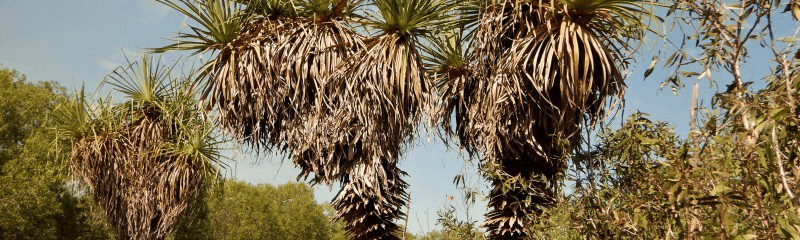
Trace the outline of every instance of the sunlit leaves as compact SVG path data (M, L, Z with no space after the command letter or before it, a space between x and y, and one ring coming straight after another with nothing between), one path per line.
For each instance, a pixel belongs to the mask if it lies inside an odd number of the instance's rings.
M258 14L265 17L286 16L293 16L297 14L297 5L299 1L273 0L238 0L237 2L241 3L246 4L246 8L245 8L248 13Z
M378 10L369 14L367 18L371 21L366 24L385 33L396 33L403 36L409 37L413 37L439 30L451 28L452 24L450 20L449 11L453 10L455 3L452 1L440 0L375 0L371 2Z
M179 33L177 38L172 39L175 43L162 47L153 49L154 52L179 51L184 50L191 51L196 54L212 50L218 50L229 44L237 37L239 32L248 19L246 15L242 14L241 7L230 0L156 0L182 13L194 22L197 26L190 26L190 32L186 33Z

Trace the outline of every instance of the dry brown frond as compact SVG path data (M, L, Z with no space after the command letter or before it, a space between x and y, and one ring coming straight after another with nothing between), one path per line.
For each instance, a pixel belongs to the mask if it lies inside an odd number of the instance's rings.
M319 94L321 101L320 111L306 115L300 120L307 127L293 132L291 145L295 147L293 154L294 161L304 169L302 177L314 173L312 182L330 184L337 180L342 182L343 188L334 202L337 213L336 217L344 219L349 233L356 239L376 239L389 236L398 227L392 222L403 215L399 209L405 204L406 195L405 190L406 184L399 178L405 174L395 166L407 142L414 138L415 128L421 121L422 112L429 109L431 85L425 77L423 67L418 54L411 43L397 35L385 35L370 40L363 45L363 50L350 57L330 79Z
M362 51L352 56L348 62L340 67L340 71L326 83L324 91L319 93L320 99L318 109L314 114L304 115L302 121L308 128L296 131L292 138L298 140L294 154L296 163L313 165L312 170L318 182L328 184L335 180L336 174L329 175L321 172L327 166L342 166L339 172L345 171L348 166L381 158L396 159L402 149L402 144L413 138L414 128L420 121L423 109L429 104L429 92L430 86L423 74L422 67L412 47L395 36L386 36L374 41Z
M205 86L203 99L207 99L207 108L217 108L219 112L217 119L223 131L234 138L252 146L256 149L280 146L280 132L286 113L290 107L286 102L286 98L290 95L289 80L282 78L275 70L273 66L273 53L280 36L280 31L288 31L302 23L289 19L280 18L275 20L262 19L248 23L239 35L231 44L220 50L215 60L208 63L205 71L208 81Z
M550 187L556 182L566 166L560 157L577 143L584 123L591 125L605 118L606 99L623 97L624 84L615 64L615 55L609 52L591 26L591 15L582 16L562 3L517 1L510 0L487 6L474 35L472 65L464 69L469 74L457 75L442 89L442 106L437 115L448 134L457 136L462 146L473 157L481 157L484 173L494 184L489 203L491 209L485 223L491 238L525 238L526 217L538 212L541 207L551 204L553 191ZM456 127L450 126L450 113L454 113ZM512 181L518 185L503 186Z
M473 58L470 62L474 67L474 75L482 79L488 79L495 75L495 68L503 55L511 48L514 41L524 37L541 25L542 21L539 13L542 9L538 6L523 1L505 0L498 3L490 4L484 9L477 28L473 33L473 41L471 46L473 50Z
M96 202L104 211L111 225L115 228L119 239L163 239L171 232L177 220L195 199L197 194L203 190L207 179L202 178L204 169L210 167L204 160L170 153L164 147L170 141L182 141L176 138L176 128L160 117L157 112L149 111L144 113L144 117L125 123L123 127L115 128L110 132L105 131L111 128L95 129L97 134L73 141L70 165L71 171L82 179L88 186Z
M464 134L465 124L469 122L470 112L470 101L476 93L475 85L476 81L473 71L469 66L463 66L461 67L444 69L441 73L438 73L436 83L442 87L437 91L438 95L437 107L435 113L431 119L434 125L440 125L445 134L451 137L457 137L462 144L476 141L469 138L472 136ZM467 152L471 154L475 151L470 148ZM444 140L447 141L447 137L443 137Z
M382 159L363 164L350 169L346 175L342 177L342 188L331 204L337 211L333 219L345 219L345 229L350 235L351 239L398 239L397 234L401 229L393 221L405 217L401 207L406 205L409 197L405 190L409 185L400 178L407 174L396 167L396 163L387 159Z
M300 17L292 18L279 17L274 19L264 18L248 24L238 39L230 46L220 51L208 74L210 81L206 88L210 105L219 109L218 121L226 133L258 150L276 147L286 151L289 131L304 127L302 122L298 121L299 115L321 108L326 99L318 100L318 90L324 85L328 77L345 58L353 54L357 49L359 36L336 21L318 22Z

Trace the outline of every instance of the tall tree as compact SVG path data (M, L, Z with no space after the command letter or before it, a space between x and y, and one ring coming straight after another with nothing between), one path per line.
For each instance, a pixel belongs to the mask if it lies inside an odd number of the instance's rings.
M393 239L398 228L394 221L402 217L407 195L404 189L408 186L401 178L405 173L397 168L397 162L407 142L413 139L423 112L430 108L432 90L417 48L422 37L438 28L445 28L450 2L433 0L411 1L383 0L365 2L373 10L354 16L354 9L361 1L333 0L279 1L244 1L247 7L240 7L228 1L164 1L163 2L197 21L194 33L178 35L178 42L154 51L187 50L218 53L201 72L207 79L205 87L210 109L219 110L217 119L227 133L258 150L276 147L291 154L294 163L302 169L301 177L310 177L313 183L331 184L338 180L344 186L332 204L338 213L334 216L345 221L348 232L356 239ZM367 27L370 37L360 36L347 25L345 21Z
M641 37L640 2L632 0L496 1L396 0L350 1L346 0L241 1L246 7L220 0L179 0L181 4L162 0L166 4L189 16L199 24L192 33L179 35L176 43L154 51L183 50L218 53L204 68L202 75L208 77L205 87L210 109L217 109L220 113L217 118L227 133L258 150L276 148L290 152L295 164L302 168L301 177L312 177L312 182L329 184L338 179L344 186L332 204L355 239L393 238L394 220L402 216L400 209L405 203L403 172L395 166L406 143L412 139L423 112L431 110L434 87L425 71L431 70L446 89L442 97L446 103L438 115L451 135L456 135L470 154L484 159L482 166L487 177L494 182L490 203L493 208L486 223L493 237L524 237L523 228L528 222L527 217L551 202L554 189L549 187L560 177L565 166L561 156L579 141L581 126L591 126L603 119L608 99L621 96L625 90L617 64L624 64L628 40ZM447 32L455 26L460 27L456 41L469 40L469 51L462 49L463 44L450 41L451 46L421 47L436 40L437 32ZM348 26L363 26L370 36L360 36ZM456 113L457 130L449 129L451 111ZM437 58L436 52L445 48L450 51ZM353 11L359 3L367 7L360 11ZM434 66L423 66L423 56ZM420 53L420 48L427 50L429 57Z
M185 210L206 188L218 175L215 164L220 156L212 126L200 117L194 94L188 80L173 75L172 68L145 55L141 60L117 69L109 75L108 83L128 99L124 103L112 104L110 100L101 100L96 104L86 102L82 92L60 108L57 114L60 139L72 147L69 164L71 172L90 188L89 192L103 210L110 224L116 231L119 239L162 239L171 232L177 220Z
M443 85L441 109L437 116L448 135L459 137L460 144L470 155L481 159L483 173L492 183L493 187L489 194L489 210L485 224L492 238L524 238L529 219L547 205L552 204L557 180L562 177L566 165L562 157L579 142L581 127L594 125L606 115L607 100L622 97L625 85L616 64L624 64L628 38L638 39L642 33L640 18L641 2L633 0L579 0L545 1L505 0L501 1L467 1L463 11L466 24L474 24L468 36L470 46L468 54L463 54L460 46L438 44L433 50L441 53L435 60L446 65L437 72ZM456 122L455 128L451 127L451 120Z

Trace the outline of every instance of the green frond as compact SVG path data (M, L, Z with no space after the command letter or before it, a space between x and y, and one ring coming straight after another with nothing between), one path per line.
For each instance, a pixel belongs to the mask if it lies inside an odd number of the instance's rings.
M237 37L239 32L246 22L248 22L249 16L243 11L241 6L232 0L156 0L159 2L182 13L194 22L195 26L190 25L191 32L187 33L179 33L176 38L171 39L174 43L163 47L151 49L152 52L158 53L172 51L180 51L187 50L191 51L195 54L213 50L220 50L230 43Z
M60 104L53 113L53 118L56 125L57 138L61 140L71 141L77 139L79 139L90 134L92 126L91 124L93 116L89 105L86 101L86 97L82 88L80 92L75 93L70 96L68 100Z
M443 0L375 0L371 2L378 10L367 15L367 25L380 30L385 34L397 34L407 37L417 37L429 33L446 30L453 28L456 23L450 13L454 10L456 5L455 1Z
M181 131L181 135L178 138L178 147L174 148L172 152L173 154L189 158L201 160L205 162L219 164L219 160L223 158L220 147L222 142L218 140L214 133L214 128L208 123L203 123L196 119L192 119L188 122L184 122L178 125Z
M172 67L163 65L160 57L156 62L153 56L143 55L139 61L132 62L126 58L127 62L127 66L121 66L112 71L103 82L112 85L114 89L122 93L133 101L144 103L154 103L162 100L169 91L167 84L172 81L171 77Z
M297 3L300 1L284 0L237 0L238 3L246 4L246 11L249 13L257 14L264 17L273 17L282 16L286 17L295 16L298 14Z
M343 0L303 0L299 3L302 8L302 11L305 16L326 16L331 14L337 4Z
M272 18L281 17L301 17L312 18L322 20L327 20L341 17L352 14L353 8L361 1L341 0L237 0L239 2L247 5L247 12L258 14L262 17Z
M463 31L460 27L447 32L444 32L426 37L428 44L423 44L419 45L421 49L425 54L421 56L428 69L438 75L445 74L447 70L467 67L469 58L468 51L466 48Z

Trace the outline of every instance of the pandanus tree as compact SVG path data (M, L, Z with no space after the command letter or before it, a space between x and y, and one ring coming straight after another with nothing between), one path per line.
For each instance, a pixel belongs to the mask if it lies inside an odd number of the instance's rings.
M440 96L439 110L436 117L448 135L457 137L461 146L472 156L480 158L483 172L493 185L488 197L490 210L484 223L492 239L525 238L525 227L542 208L554 203L555 186L566 166L563 156L579 143L582 129L602 121L611 107L623 96L625 86L618 65L624 65L630 39L640 39L642 32L641 15L643 11L641 3L635 0L560 0L544 1L504 0L500 1L466 1L470 4L463 9L478 21L468 36L470 45L467 52L442 44L432 50L439 55L433 55L443 65L437 75L443 87Z
M55 118L60 124L57 130L60 141L71 146L69 168L74 176L89 187L89 192L103 211L120 239L164 239L171 231L179 218L193 202L197 200L218 176L216 166L220 157L218 145L211 125L202 119L196 103L196 97L186 79L173 76L171 68L145 55L141 60L117 69L110 74L106 82L127 99L122 103L114 103L110 100L86 101L82 92L57 110Z
M301 177L314 173L313 182L330 184L341 172L337 164L328 164L329 158L318 158L318 144L328 145L317 138L318 124L324 124L323 110L330 108L331 101L325 93L331 75L344 60L359 50L362 37L345 26L343 19L351 15L355 6L346 1L315 0L301 1L262 0L254 1L204 0L188 0L172 1L164 0L160 2L181 12L195 21L199 26L193 26L191 33L179 34L176 43L153 50L159 52L179 50L193 50L194 54L209 53L214 57L201 67L198 79L203 80L203 97L207 111L217 110L216 118L224 133L258 151L275 149L292 154L295 164L302 167Z
M338 180L343 186L333 202L337 218L344 219L346 229L354 239L393 239L398 228L394 221L403 216L401 209L407 202L406 183L400 178L406 173L397 168L397 163L407 143L415 137L415 130L425 111L430 109L432 89L417 49L422 37L439 28L447 28L447 14L452 4L438 0L376 0L367 2L343 0L301 0L295 1L261 0L231 2L222 0L158 0L192 18L198 26L191 27L191 32L179 34L175 43L154 51L192 50L196 53L209 53L214 56L200 70L207 111L217 110L216 118L225 133L258 151L276 149L290 155L295 165L301 168L300 178L310 178L311 183L332 184ZM363 35L353 30L355 26L364 26ZM363 6L361 15L354 13L357 6Z
M406 144L413 140L416 126L420 124L423 113L431 111L433 85L427 77L421 54L418 49L423 36L428 36L439 28L447 28L451 23L446 18L453 5L445 1L427 0L373 0L374 11L367 16L366 25L378 33L364 40L362 49L344 63L340 70L333 75L331 86L336 92L330 95L335 96L333 104L335 112L342 112L345 119L334 116L339 125L349 125L349 129L336 135L347 137L336 145L353 152L331 151L350 154L345 158L354 164L347 164L349 170L341 179L343 186L332 205L338 210L336 216L345 219L347 230L355 235L355 239L396 239L391 233L398 228L392 221L403 216L401 209L407 200L406 183L400 178L406 173L397 168L397 162Z

